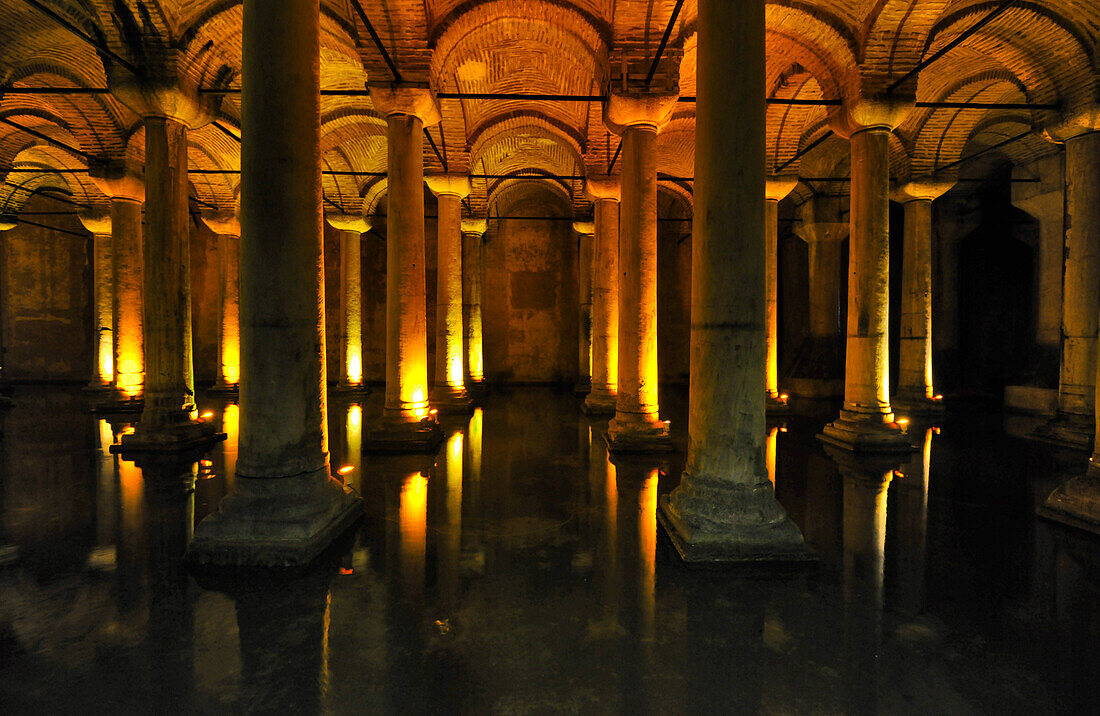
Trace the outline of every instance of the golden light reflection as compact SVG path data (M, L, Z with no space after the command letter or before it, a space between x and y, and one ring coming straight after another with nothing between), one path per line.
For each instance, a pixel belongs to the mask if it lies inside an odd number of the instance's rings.
M143 530L143 517L142 513L144 492L144 485L141 471L134 462L119 459L118 463L120 507L121 515L121 528L120 541L129 548L141 543L141 538Z
M132 358L122 359L119 365L119 371L116 377L116 383L120 390L129 397L135 397L140 393L143 385L143 376L138 362Z
M484 377L484 371L482 351L482 346L479 344L471 344L469 350L469 372L471 380L476 381L481 381Z
M647 641L654 639L655 599L655 568L657 537L657 493L659 473L657 469L653 469L642 486L639 503L641 511L639 522L639 543L642 572L640 590L640 598L642 614L642 638Z
M483 433L483 413L482 408L476 407L469 423L469 441L470 467L472 479L479 479L481 472L482 449Z
M774 427L769 430L766 443L766 467L769 481L775 486L776 481L777 445L778 439L779 427Z
M222 431L226 433L227 437L223 444L225 460L225 482L227 487L232 485L235 478L235 471L239 441L239 405L231 403L225 406L222 416Z
M410 395L410 400L412 413L417 417L421 419L429 415L429 409L426 390L423 384L412 387Z
M361 354L358 348L351 349L349 348L346 368L347 374L346 378L348 383L357 385L362 383L362 359Z
M108 421L101 418L98 422L98 431L101 451L105 454L109 454L109 448L114 442L114 437L113 430Z
M464 385L464 382L461 349L461 344L456 350L450 350L447 359L447 375L449 384L456 387Z
M109 383L114 380L114 364L113 347L112 342L109 337L101 337L98 350L99 358L98 362L99 366L99 377L103 383ZM102 335L106 336L106 332Z
M406 478L401 488L399 502L400 551L404 586L408 594L417 594L423 589L425 572L427 499L428 491L428 478L422 473L413 473Z
M348 406L345 424L348 465L353 468L351 472L355 474L361 474L362 460L362 407L356 403ZM346 484L353 484L351 475L344 480Z

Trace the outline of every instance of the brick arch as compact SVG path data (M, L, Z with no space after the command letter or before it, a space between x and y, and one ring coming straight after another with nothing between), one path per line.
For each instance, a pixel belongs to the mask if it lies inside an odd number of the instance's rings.
M334 209L338 206L343 213L354 214L360 212L362 201L362 184L366 184L365 177L361 180L353 176L322 174L321 181L324 199L323 204L326 211ZM320 168L324 171L358 171L354 161L344 150L344 145L338 145L323 154Z
M783 172L797 172L798 160L788 163L798 152L804 131L812 123L826 119L825 107L817 106L769 104L766 111L767 171L774 174L778 167L785 165ZM793 64L771 86L770 97L781 99L795 99L814 100L823 98L822 90L814 75L799 65Z
M562 216L568 216L572 210L569 192L560 183L556 182L534 179L521 179L504 180L489 194L488 205L491 217L494 206L499 209L502 204L507 207L502 213L507 214L511 208L523 201L525 197L514 197L516 193L524 192L528 194L537 192L553 196L561 201Z
M675 114L670 122L661 129L657 139L658 172L674 176L693 176L695 163L695 117L693 112Z
M188 131L188 170L221 170L240 171L240 145L213 126L208 125L200 129ZM204 201L217 207L219 211L231 212L236 210L237 206L240 181L240 174L201 174L189 173L189 178L196 196Z
M928 39L936 20L949 3L948 0L875 0L868 10L859 33L861 89L868 96L881 93L896 80L917 66L925 54ZM914 92L916 80L910 82Z

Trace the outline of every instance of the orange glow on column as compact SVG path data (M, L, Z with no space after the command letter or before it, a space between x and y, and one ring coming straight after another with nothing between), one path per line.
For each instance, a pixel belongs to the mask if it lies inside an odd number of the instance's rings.
M769 430L766 445L766 467L769 481L775 486L776 481L777 444L780 428L774 427Z
M144 374L140 366L140 361L132 357L125 357L120 361L119 370L116 377L116 383L120 390L128 397L135 397L142 392Z
M349 350L346 368L346 378L348 383L357 385L362 383L362 361L361 356L358 350Z
M429 413L429 408L426 390L423 383L412 386L408 403L410 411L417 417L422 418L427 417Z
M231 348L225 347L223 355L222 375L224 382L228 385L235 385L239 383L240 376L239 355L239 348L235 346Z

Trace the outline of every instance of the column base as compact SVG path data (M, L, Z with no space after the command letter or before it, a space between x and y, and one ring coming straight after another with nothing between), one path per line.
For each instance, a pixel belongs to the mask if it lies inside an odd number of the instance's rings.
M1090 461L1089 469L1085 474L1073 478L1053 491L1041 506L1037 507L1037 514L1045 518L1095 533L1100 535L1100 470L1096 469Z
M790 413L790 408L787 395L766 395L765 403L767 415L774 415L778 416Z
M1059 412L1054 419L1045 424L1038 427L1033 434L1034 439L1050 444L1062 447L1085 451L1091 450L1094 436L1094 426L1092 416L1066 413Z
M604 390L593 388L585 400L583 406L583 410L587 415L595 416L614 415L616 411L617 398L617 394Z
M335 395L344 396L365 396L371 393L370 388L362 383L349 383L341 381L330 388L330 392Z
M90 383L83 387L82 391L87 394L98 397L106 397L116 393L117 389L109 383L103 383L97 380Z
M671 452L673 448L669 431L668 421L654 420L648 415L617 412L610 422L605 438L609 451L616 453L658 453Z
M216 512L205 518L196 528L185 559L193 565L285 567L305 566L357 521L362 513L362 501L356 493L330 476L325 468L313 473L281 478L252 478L237 476L232 492L223 499Z
M909 418L934 418L943 416L945 412L944 401L926 397L922 392L921 394L914 396L903 394L891 399L891 405L894 410L895 415L900 415Z
M95 403L91 411L96 414L141 414L144 409L144 400L140 397L136 397L130 398L116 391L114 391Z
M806 547L802 534L775 498L771 485L710 485L700 488L686 472L680 485L688 485L660 498L657 517L677 552L685 562L701 564L750 564L804 562L816 560L816 556Z
M488 387L483 379L478 381L468 380L465 382L467 392L471 399L475 404L479 404L484 400L488 393Z
M908 437L897 423L883 423L879 415L867 415L869 419L853 418L854 414L842 409L840 417L825 426L817 437L821 441L845 450L855 452L888 453L909 453L915 450Z
M577 381L574 386L574 395L588 395L591 391L591 380L586 378Z
M429 398L429 404L441 414L462 415L471 413L473 406L472 401L466 389L443 385L437 386L430 391Z
M391 418L384 413L367 431L363 438L363 448L365 452L386 453L424 453L435 452L443 442L445 435L435 416L429 416L417 422L412 422Z
M213 444L227 438L226 433L217 431L212 423L188 421L152 427L144 427L142 421L137 424L133 433L123 435L118 443L111 445L109 449L111 453L126 455L132 453L163 452L179 452Z
M239 385L237 384L216 383L216 384L205 391L208 395L217 396L239 396Z

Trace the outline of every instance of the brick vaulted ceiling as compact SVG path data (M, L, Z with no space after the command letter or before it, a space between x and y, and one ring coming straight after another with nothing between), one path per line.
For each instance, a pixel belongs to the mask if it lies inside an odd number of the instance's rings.
M922 102L972 102L1022 105L1016 108L917 107L894 132L893 173L899 178L926 176L974 151L1027 134L1001 149L1013 161L1025 161L1056 149L1049 139L1068 126L1099 128L1100 3L1090 0L784 0L767 4L768 96L782 100L838 100L849 103L888 92ZM241 87L241 3L237 0L0 0L0 137L0 213L15 213L35 190L65 191L83 204L99 206L107 200L87 178L88 164L143 165L144 138L138 116L110 93L30 94L7 88L110 88L109 78L127 70L91 46L95 43L146 72L173 72L182 82L211 90ZM677 78L681 97L695 96L696 0L342 0L322 0L321 83L325 90L362 90L368 81L389 82L393 75L363 21L368 19L404 80L426 82L443 93L602 95L623 66L632 74L648 71L676 7L680 7L657 73ZM441 98L442 123L428 130L450 170L482 175L543 174L562 178L546 181L581 214L587 210L581 177L606 172L619 140L604 127L599 101ZM385 123L365 96L322 96L322 168L344 173L324 175L326 210L369 213L385 194ZM835 106L771 103L767 115L767 154L769 171L834 176L847 171L844 140L830 135ZM218 95L217 121L190 133L191 192L199 208L232 212L237 201L240 121L239 94ZM674 193L689 197L694 164L694 104L683 101L660 136L660 169ZM475 179L469 210L483 213L503 191L523 180ZM425 170L444 171L443 162L425 141ZM941 59L902 82L923 60L947 47Z

